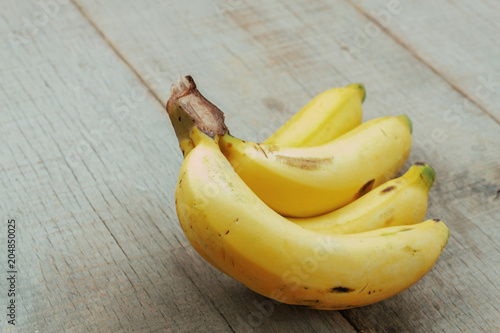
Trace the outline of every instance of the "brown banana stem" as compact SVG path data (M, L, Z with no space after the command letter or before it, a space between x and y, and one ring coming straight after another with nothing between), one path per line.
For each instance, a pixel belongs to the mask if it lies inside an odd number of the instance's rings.
M217 135L223 136L228 130L224 122L224 113L204 97L198 90L192 77L188 75L184 77L180 76L179 80L171 85L171 95L167 103L166 108L177 135L179 139L186 139L186 133L189 137L189 129L194 125L198 127L202 132L213 138ZM186 124L183 118L190 121Z

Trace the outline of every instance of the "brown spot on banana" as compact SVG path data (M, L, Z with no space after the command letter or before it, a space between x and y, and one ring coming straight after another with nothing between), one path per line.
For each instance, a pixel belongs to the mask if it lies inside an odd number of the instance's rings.
M326 158L311 158L293 157L276 154L275 153L276 161L287 165L293 167L306 170L315 170L320 169L323 165L331 163L334 157Z
M390 218L385 221L385 226L387 226L391 225L392 221L393 223L394 218L392 215Z
M411 255L415 255L415 254L420 251L418 250L407 245L407 246L404 247L403 250L411 254Z
M266 158L267 159L269 158L267 154L264 149L263 149L259 143L256 143L254 146L254 148L258 151L262 152Z
M353 292L356 290L349 288L340 286L332 288L327 292L332 293L348 293Z
M371 179L360 188L355 197L355 198L359 198L361 197L372 190L374 185L375 179Z
M381 193L386 193L391 191L395 189L397 187L393 186L390 186L386 188L381 191Z

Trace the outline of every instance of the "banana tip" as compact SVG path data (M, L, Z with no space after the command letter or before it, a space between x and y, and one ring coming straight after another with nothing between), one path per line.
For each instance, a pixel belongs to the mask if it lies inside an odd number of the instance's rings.
M411 134L413 130L412 122L408 116L406 115L401 115L397 117L404 121L407 125L410 131Z
M356 84L359 90L361 91L362 95L362 104L365 101L366 97L366 90L364 84L360 83L358 83Z
M428 164L424 162L419 161L414 163L411 168L411 169L415 170L413 171L415 175L418 174L420 178L420 179L423 183L429 189L431 188L435 180L436 176L435 170Z
M422 162L418 162L415 164L419 163L423 163L424 165L424 167L421 173L422 177L428 186L430 188L433 184L435 180L436 176L435 170L429 165L426 163Z
M365 87L363 83L354 83L346 87L348 88L357 89L359 92L361 97L361 101L362 103L365 101L366 97L366 92Z

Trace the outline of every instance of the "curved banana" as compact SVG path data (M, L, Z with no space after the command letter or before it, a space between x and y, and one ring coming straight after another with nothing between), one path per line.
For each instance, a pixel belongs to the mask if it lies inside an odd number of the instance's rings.
M394 182L397 186L397 190L382 196L369 194L339 210L343 213L332 213L310 218L289 219L307 228L321 230L325 233L354 233L372 230L378 227L417 223L424 218L426 209L426 195L434 179L430 166L414 166L402 177L387 183L387 188ZM197 90L191 77L181 78L180 83L172 85L172 95L176 98L171 98L167 106L167 110L175 128L183 153L190 151L194 146L190 137L190 130L194 123L182 109L190 109L194 105L203 104L212 107ZM191 228L184 222L182 215L178 214L181 226L187 238L197 252L207 261L221 270L208 256L194 238ZM222 112L213 122L223 122ZM176 208L179 213L179 204L176 199ZM428 187L424 189L425 185L419 181L424 180ZM363 205L357 204L358 200L363 200ZM418 174L423 176L417 177L417 170L422 171ZM413 207L408 207L409 202L413 203ZM414 193L414 197L410 199L410 193ZM409 216L403 215L405 209ZM385 212L379 213L376 208ZM226 130L222 128L221 133Z
M285 147L307 147L320 145L330 141L346 133L362 123L362 102L364 101L366 93L363 84L358 83L343 87L330 89L319 94L310 101L271 136L263 142L264 144L275 145Z
M353 235L328 236L302 228L279 215L262 202L237 175L220 151L216 141L196 129L191 132L195 147L187 156L181 168L176 193L180 216L189 226L196 241L216 265L226 273L256 292L284 303L306 305L318 309L343 309L371 304L390 297L414 284L432 267L447 242L449 231L443 222L435 219L413 225L390 227Z
M394 177L403 166L410 152L411 146L411 123L405 115L396 117L384 117L365 122L342 136L326 144L314 147L300 148L281 147L244 141L236 138L227 133L221 137L219 143L221 150L241 178L267 205L282 215L293 217L308 217L323 214L339 208L357 199L375 187Z
M189 150L182 165L176 190L176 206L180 221L189 231L189 236L218 268L255 291L284 303L306 305L319 309L343 309L370 304L387 298L409 287L425 274L434 264L447 241L449 229L440 220L431 220L413 225L393 227L352 235L327 236L303 228L282 217L263 203L237 175L220 151L217 141L227 130L221 121L220 111L213 106L196 103L191 91L182 89L169 100L168 109L190 114L190 125L181 125L182 119L174 118L175 112L168 111L179 139L185 142L186 134L190 139Z
M427 199L428 193L435 179L435 172L429 165L423 162L417 162L401 177L386 182L355 201L335 211L319 216L307 218L287 218L291 221L307 229L330 235L357 233L392 226L419 223L425 218L427 207Z

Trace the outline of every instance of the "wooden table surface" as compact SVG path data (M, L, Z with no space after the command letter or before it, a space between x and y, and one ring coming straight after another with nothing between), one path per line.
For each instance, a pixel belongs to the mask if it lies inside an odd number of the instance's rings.
M0 331L37 332L500 332L500 83L500 2L492 0L471 1L341 0L297 1L202 0L190 1L72 0L26 1L2 0L0 6L0 271ZM174 210L174 191L182 156L164 108L170 85L181 74L191 74L204 94L225 112L228 126L239 137L255 141L264 140L315 94L332 87L363 81L367 90L363 119L406 113L414 122L414 147L405 168L422 159L436 168L437 180L431 191L428 217L444 219L451 230L450 241L433 269L414 286L392 298L371 306L343 311L317 311L289 305L269 305L264 298L211 267L198 256L182 233ZM16 326L8 325L8 220L16 223Z

